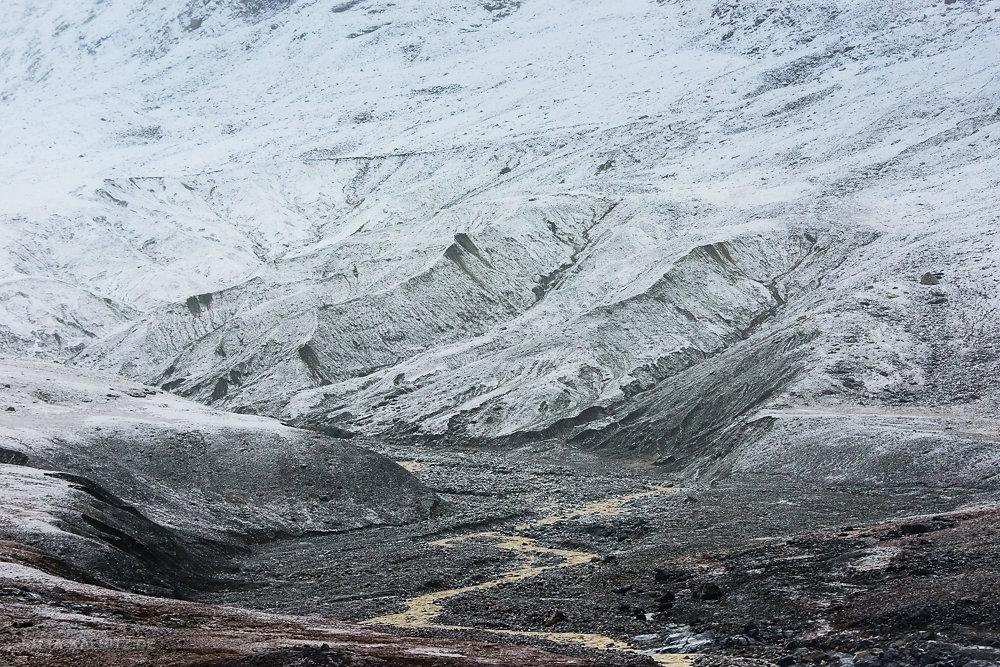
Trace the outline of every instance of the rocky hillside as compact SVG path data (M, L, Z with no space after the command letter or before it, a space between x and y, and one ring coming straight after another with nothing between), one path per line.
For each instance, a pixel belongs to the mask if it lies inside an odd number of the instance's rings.
M337 532L368 526L401 523L427 517L438 504L437 497L396 463L342 441L287 427L271 419L221 413L158 390L110 376L96 375L41 362L2 360L0 367L0 538L27 546L63 563L77 578L168 595L183 594L226 565L227 558L253 545L281 538Z

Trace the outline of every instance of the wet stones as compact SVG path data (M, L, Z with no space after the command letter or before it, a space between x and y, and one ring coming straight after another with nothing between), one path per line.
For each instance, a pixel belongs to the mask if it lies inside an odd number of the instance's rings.
M853 658L855 667L877 667L883 663L880 657L871 651L865 650L855 653Z
M553 611L544 624L547 628L553 627L566 620L567 618L566 614L562 611L557 609Z
M657 568L654 572L654 580L659 584L685 581L689 579L690 575L683 570L677 569L665 569Z
M623 616L634 619L644 621L646 620L646 611L641 607L626 603L621 603L618 607L618 612Z
M797 649L795 656L796 662L807 664L820 664L830 662L832 662L834 656L830 655L826 651L806 649Z
M696 580L688 583L692 598L696 600L709 601L720 600L723 596L723 592L719 585L711 581L702 581Z

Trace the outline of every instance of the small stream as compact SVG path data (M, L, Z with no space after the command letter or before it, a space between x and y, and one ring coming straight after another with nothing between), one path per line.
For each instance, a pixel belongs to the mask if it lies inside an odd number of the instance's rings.
M552 525L560 522L598 516L615 516L627 512L629 503L645 498L678 491L671 487L656 487L650 490L614 497L590 503L577 510L551 515L533 522L515 526L512 534L493 532L479 532L435 541L430 544L446 547L461 541L476 539L492 540L498 549L510 550L528 557L527 564L488 581L473 585L430 593L411 598L402 612L368 619L365 623L414 629L475 630L513 636L535 637L559 643L569 643L605 650L614 650L648 655L659 664L686 667L696 658L696 654L659 654L637 649L627 643L599 634L508 630L444 624L436 621L443 611L442 601L467 592L487 589L536 577L549 570L577 566L592 562L597 554L541 546L533 539L516 534L533 527Z

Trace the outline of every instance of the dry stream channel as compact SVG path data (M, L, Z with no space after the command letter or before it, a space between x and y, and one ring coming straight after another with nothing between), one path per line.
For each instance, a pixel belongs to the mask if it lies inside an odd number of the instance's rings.
M402 612L368 619L365 623L413 629L474 630L514 636L535 637L559 643L570 643L603 650L613 650L648 655L659 664L686 667L696 658L696 654L659 653L637 649L624 642L599 634L564 632L535 632L443 624L436 620L444 610L441 606L442 601L464 593L486 589L535 577L551 569L572 567L586 564L598 558L598 554L539 546L535 540L516 534L533 527L544 526L581 518L617 516L627 512L632 502L664 493L675 493L677 489L670 487L656 487L650 490L614 497L589 503L577 510L552 515L536 521L515 526L511 534L492 532L480 532L442 539L430 544L446 547L460 541L479 539L493 541L497 548L512 551L527 557L527 564L493 579L477 584L420 595L405 602L406 608Z

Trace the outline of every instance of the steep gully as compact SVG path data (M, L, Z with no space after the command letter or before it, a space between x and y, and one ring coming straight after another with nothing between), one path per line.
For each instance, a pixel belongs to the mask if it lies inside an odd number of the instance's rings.
M632 502L665 493L675 493L678 489L671 487L654 487L653 489L609 498L587 504L576 510L554 514L533 522L516 525L510 533L486 531L446 538L430 543L438 546L447 547L459 541L474 540L493 540L497 548L513 551L528 558L527 564L482 583L420 595L405 602L405 611L368 619L367 624L390 626L409 629L476 630L511 636L534 637L558 643L571 643L597 649L621 651L649 655L656 663L676 667L686 667L698 656L694 654L655 653L636 649L624 642L599 634L564 632L536 632L453 625L437 622L437 618L444 610L441 604L444 600L469 592L487 589L536 577L551 569L574 567L588 563L598 558L598 554L540 546L537 541L519 534L528 529L582 518L618 516L627 512Z

